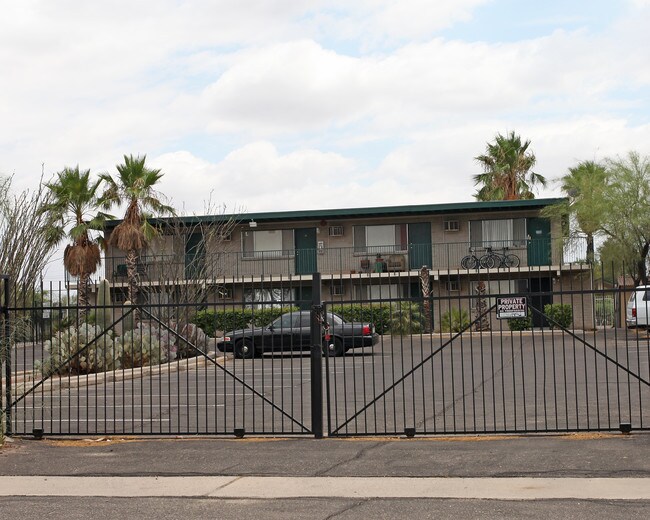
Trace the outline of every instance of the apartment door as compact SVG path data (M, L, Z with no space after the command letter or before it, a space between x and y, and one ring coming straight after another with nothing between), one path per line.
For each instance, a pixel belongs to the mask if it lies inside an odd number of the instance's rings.
M530 218L527 220L528 246L528 266L542 266L551 264L551 244L550 221L545 218Z
M203 240L203 235L200 233L192 233L187 239L185 246L185 273L186 279L191 279L200 278L204 275L205 265L205 248Z
M409 268L412 270L419 269L423 266L432 267L432 261L431 227L429 222L416 223L408 224L408 239L409 261Z
M295 230L295 266L296 274L313 274L317 269L317 251L316 228L300 228Z

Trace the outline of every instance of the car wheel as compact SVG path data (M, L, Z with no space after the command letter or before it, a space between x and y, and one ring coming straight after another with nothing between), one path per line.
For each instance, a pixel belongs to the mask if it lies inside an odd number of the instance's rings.
M252 359L255 355L255 349L253 344L250 339L245 339L236 343L234 349L234 353L236 358L245 359Z
M344 349L343 343L341 339L336 337L334 337L327 341L325 343L323 355L328 355L332 357L336 357L343 356L345 352L345 347Z

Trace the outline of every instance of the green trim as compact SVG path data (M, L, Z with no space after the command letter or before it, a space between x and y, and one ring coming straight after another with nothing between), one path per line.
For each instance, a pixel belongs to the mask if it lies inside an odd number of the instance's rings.
M364 217L405 216L413 216L435 214L448 214L474 212L486 212L533 209L539 209L565 201L563 197L542 199L517 200L478 202L467 202L425 205L412 205L377 207L334 209L306 210L215 215L180 217L174 219L160 218L152 219L152 222L164 222L172 220L187 224L221 222L233 219L239 222L253 221L266 222L297 221L309 221ZM122 220L111 220L106 223L106 227L110 229L119 224Z

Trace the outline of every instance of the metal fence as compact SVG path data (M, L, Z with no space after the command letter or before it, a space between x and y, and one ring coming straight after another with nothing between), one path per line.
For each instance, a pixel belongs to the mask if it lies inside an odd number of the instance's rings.
M241 279L241 290L220 299L209 291L189 302L185 285L164 284L165 298L155 296L153 288L136 304L115 303L116 288L93 287L93 306L80 309L73 293L65 284L42 286L36 291L10 291L9 280L3 277L2 324L2 366L4 377L0 383L9 434L96 435L302 435L319 436L594 431L650 428L650 363L646 330L625 328L625 305L632 288L595 289L593 270L578 263L551 269L466 270L461 273L423 269L420 273L378 272ZM620 315L603 318L598 308L615 308ZM331 312L354 324L348 329ZM232 283L224 279L215 284L222 288Z

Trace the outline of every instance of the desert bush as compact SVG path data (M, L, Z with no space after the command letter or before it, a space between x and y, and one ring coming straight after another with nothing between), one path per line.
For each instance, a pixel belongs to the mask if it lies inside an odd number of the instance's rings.
M529 311L527 316L522 318L512 318L507 320L508 327L512 331L519 331L528 330L532 328L532 318Z
M400 335L419 334L423 329L423 316L420 306L416 303L403 301L395 303L391 307L390 333L396 335Z
M567 304L561 304L546 304L544 307L544 313L549 318L549 323L552 329L557 327L570 328L573 322L572 309L571 305Z
M469 312L465 309L454 308L449 311L444 313L441 318L441 331L446 332L459 332L466 329L470 325Z

